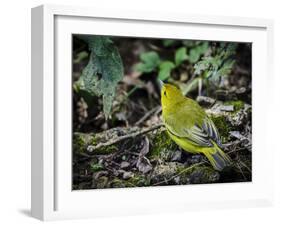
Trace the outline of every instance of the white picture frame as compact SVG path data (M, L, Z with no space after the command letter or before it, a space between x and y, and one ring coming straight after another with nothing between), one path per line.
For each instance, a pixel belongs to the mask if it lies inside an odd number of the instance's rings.
M79 7L44 5L32 9L32 187L32 204L31 209L32 216L42 220L49 220L93 217L182 211L198 209L218 208L249 207L271 205L273 201L273 178L269 176L272 169L272 162L273 150L267 149L267 112L270 102L265 101L271 91L273 80L272 66L273 58L273 24L271 20L247 18L174 14L166 12L156 14L152 12L122 11L111 9L104 10ZM71 116L71 87L71 37L72 33L148 37L211 40L228 41L244 41L253 43L253 64L252 68L253 92L253 182L203 185L112 189L85 191L71 191ZM265 150L268 155L261 155Z

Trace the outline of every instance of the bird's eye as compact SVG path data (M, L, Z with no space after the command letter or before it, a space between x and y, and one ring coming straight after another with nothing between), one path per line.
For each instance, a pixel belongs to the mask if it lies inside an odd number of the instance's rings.
M164 95L166 96L166 91L164 91Z

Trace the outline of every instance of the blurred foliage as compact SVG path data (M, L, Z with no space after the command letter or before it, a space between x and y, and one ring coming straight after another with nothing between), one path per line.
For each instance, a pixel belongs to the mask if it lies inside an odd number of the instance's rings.
M175 64L178 66L184 61L188 59L187 51L186 47L182 47L178 49L175 54Z
M169 47L174 45L177 41L176 40L166 39L162 41L164 42L163 43L164 47Z
M218 86L220 81L223 76L227 76L231 71L235 61L233 58L237 45L236 43L222 43L221 42L220 47L214 49L213 51L213 55L206 56L202 58L203 59L198 62L194 65L195 72L194 70L195 75L200 75L205 79L212 82L214 85Z
M80 36L81 39L85 41L88 45L89 50L90 54L89 62L83 70L81 75L78 81L74 85L75 90L79 92L81 90L86 92L92 96L102 97L103 101L103 110L107 119L109 117L115 95L117 83L122 80L124 74L122 61L118 49L114 45L111 39L107 37L97 36ZM79 58L85 57L87 55L82 52L78 57Z
M141 72L145 73L149 73L154 71L157 68L161 61L160 62L160 58L157 52L151 51L152 52L147 52L140 55L140 60L143 61L136 65L136 69Z
M234 56L236 54L237 44L231 43L184 40L167 40L160 41L154 49L150 46L141 50L137 57L135 65L133 69L141 74L151 76L152 80L156 78L163 81L168 81L177 84L185 95L198 89L199 96L203 88L209 89L211 82L213 90L220 86L223 77L229 75L235 63ZM74 84L74 89L90 106L93 101L93 97L102 97L103 111L106 118L110 117L113 101L115 97L117 84L123 79L124 71L122 60L119 51L109 37L97 36L76 36L87 44L89 51L84 50L75 55L73 62L76 63L89 59L87 63L83 68L82 73L78 80Z
M186 67L191 64L193 69L192 74L186 83L177 84L182 88L184 95L198 88L198 86L207 85L211 82L216 87L218 87L223 76L227 76L231 71L235 62L233 57L236 52L237 44L233 43L215 43L216 45L212 47L211 42L205 41L190 41L186 40L182 41L174 40L163 40L163 47L168 48L173 47L173 58L162 59L157 51L153 51L145 52L140 55L140 62L136 65L135 69L143 74L156 73L158 78L163 81L170 80L173 82L172 73L177 70L183 67Z
M195 63L199 60L202 55L206 53L209 47L209 42L203 41L205 42L199 42L198 44L194 45L194 47L190 49L188 56L188 58L189 62L193 64L194 63Z
M163 81L170 77L171 71L175 68L175 64L173 62L169 61L164 61L162 62L161 62L159 66L159 70L158 79L162 80Z

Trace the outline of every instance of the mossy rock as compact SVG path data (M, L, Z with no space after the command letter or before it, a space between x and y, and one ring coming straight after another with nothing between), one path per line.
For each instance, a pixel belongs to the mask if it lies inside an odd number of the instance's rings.
M189 176L189 180L190 184L202 184L218 182L220 178L220 174L211 167L205 166L198 166L197 168L196 166L192 172Z
M148 186L150 185L150 178L143 175L135 175L127 181L131 184L132 184L137 187Z
M87 145L91 143L95 143L94 136L90 135L92 134L79 133L77 132L73 134L73 149L74 153L85 153L87 148Z
M151 147L150 146L149 157L151 158L155 158L160 159L164 161L170 160L174 152L180 148L176 145L176 144L169 136L166 131L167 130L160 129L155 133L149 136Z
M214 123L216 126L218 130L221 137L223 143L228 141L229 133L231 129L231 127L228 122L226 117L224 115L220 115L216 116L217 115L211 115L211 118Z
M104 176L100 177L92 183L95 183L94 187L100 189L103 188L107 188L108 186L108 181L109 181L108 177Z
M175 182L175 181L170 179L174 177L174 176L178 174L178 172L182 170L184 167L184 165L180 163L172 162L168 162L168 163L157 165L154 169L151 176L152 182L154 184L156 184L162 181L163 181L163 184L174 184Z
M144 175L137 173L132 173L132 177L128 178L122 178L122 176L111 176L107 173L100 176L97 176L98 173L97 173L93 175L92 186L92 188L115 188L134 187L138 187L149 186L150 184L150 178ZM105 172L107 171L103 171L101 172Z
M128 180L124 179L121 179L117 177L113 178L108 184L108 187L118 188L131 187L137 187L148 186L149 184L146 178L142 176L134 176Z
M191 166L187 166L183 164L175 162L169 162L164 164L156 166L151 176L152 184L157 185L181 185L201 183L213 183L219 181L219 173L210 166L205 166L201 163L192 165Z
M239 131L241 127L243 127L244 123L245 123L251 119L251 106L243 102L244 101L232 101L222 102L218 101L212 108L206 110L207 114L209 115L216 126L217 127L222 138L223 143L228 141L229 139L229 132L233 130L237 130Z

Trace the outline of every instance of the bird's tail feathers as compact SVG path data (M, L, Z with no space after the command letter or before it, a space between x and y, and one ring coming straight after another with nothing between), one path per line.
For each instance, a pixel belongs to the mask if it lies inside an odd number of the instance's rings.
M228 155L221 150L217 145L216 147L214 147L213 151L208 151L204 152L205 155L208 159L214 168L215 169L219 171L221 171L226 167L231 165L231 160Z

